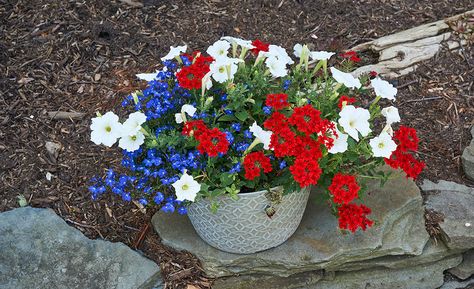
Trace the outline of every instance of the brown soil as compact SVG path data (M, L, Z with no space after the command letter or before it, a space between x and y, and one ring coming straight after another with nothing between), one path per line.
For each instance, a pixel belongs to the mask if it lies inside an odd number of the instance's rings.
M423 0L307 1L278 0L266 1L209 0L205 1L172 1L146 0L144 8L133 8L117 1L102 1L0 0L0 212L18 207L18 196L23 195L31 206L52 208L69 223L91 237L123 242L142 251L161 265L167 288L185 288L188 284L207 289L211 281L206 278L197 260L188 253L177 253L161 244L158 237L149 226L152 209L144 214L134 205L125 205L111 195L98 202L92 202L86 188L90 176L103 173L104 169L118 164L120 157L118 150L95 146L89 140L89 120L96 111L117 110L123 96L140 87L133 74L153 70L170 45L185 43L195 49L201 49L225 34L251 39L258 38L290 48L296 42L313 43L314 48L340 50L394 32L463 12L472 8L472 0ZM472 48L461 55L448 53L424 65L417 74L400 80L400 85L416 81L402 89L399 106L406 123L418 129L423 140L421 156L429 165L423 176L434 179L443 178L466 183L460 167L459 153L469 140L468 126L473 124L473 53ZM52 111L73 111L85 113L83 118L57 120L47 114ZM44 145L49 141L61 144L62 148L58 157L49 155ZM51 182L46 179L47 171L53 175ZM442 99L426 100L435 95Z

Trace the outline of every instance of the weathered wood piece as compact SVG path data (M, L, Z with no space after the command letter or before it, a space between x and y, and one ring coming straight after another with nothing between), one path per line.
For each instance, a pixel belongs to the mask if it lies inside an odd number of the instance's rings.
M358 52L371 51L378 53L379 55L378 63L357 68L353 73L357 76L371 71L375 71L387 78L396 78L414 71L419 63L430 59L436 55L443 46L451 50L467 44L467 40L455 40L451 37L453 32L449 24L462 19L467 19L474 16L474 9L464 13L435 22L426 24L360 44L350 49Z

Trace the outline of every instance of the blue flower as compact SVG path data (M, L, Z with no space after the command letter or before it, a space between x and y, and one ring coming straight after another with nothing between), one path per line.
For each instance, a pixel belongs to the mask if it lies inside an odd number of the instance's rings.
M290 85L291 85L291 80L285 80L283 84L283 88L284 90L288 90Z
M153 197L154 202L158 205L162 203L160 202L163 202L164 198L164 195L160 192L157 192L154 198Z
M181 215L183 215L187 214L187 208L185 207L179 207L178 209L178 213Z
M235 164L234 164L229 172L229 173L233 174L231 173L237 173L241 171L241 164L240 162Z
M272 108L267 106L264 106L263 109L264 114L268 115L272 113Z
M241 128L242 127L240 123L233 123L231 126L232 129L237 132L240 132Z
M175 210L175 208L172 203L166 203L161 209L163 212L168 213L173 213Z
M141 198L138 200L140 201L138 202L144 206L145 206L149 203L148 202L145 198Z
M286 168L287 166L287 164L284 160L279 163L279 168L282 169Z
M253 135L249 130L245 130L244 133L244 137L249 139L253 139Z

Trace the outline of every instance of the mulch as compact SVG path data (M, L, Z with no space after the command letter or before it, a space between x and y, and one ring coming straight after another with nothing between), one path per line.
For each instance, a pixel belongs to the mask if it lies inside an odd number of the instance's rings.
M0 0L0 212L18 207L18 196L24 197L31 206L52 208L69 223L89 237L121 242L138 249L161 265L164 279L168 288L186 288L187 284L208 289L212 281L205 276L198 260L189 253L175 251L162 245L149 224L154 209L148 209L145 214L135 204L125 204L110 195L94 203L86 189L91 176L103 174L108 167L119 166L121 153L116 149L91 144L89 130L90 118L98 111L117 110L123 97L142 86L134 77L135 73L153 71L170 45L185 44L195 49L202 49L223 35L231 35L249 39L258 38L291 49L294 42L311 43L313 49L342 50L357 44L421 24L434 21L469 10L472 5L471 0L441 0L351 1L337 0L293 1L289 0L265 1L210 0L204 1L179 0L175 1L146 0L140 9L115 1L92 0L88 1ZM470 139L468 129L473 123L474 50L467 46L462 53L443 52L438 58L423 64L416 74L399 79L400 93L398 106L405 124L416 127L422 139L420 157L428 164L422 178L451 180L472 185L463 175L459 155ZM46 142L60 144L58 153L47 153ZM75 116L59 119L56 111L79 112Z

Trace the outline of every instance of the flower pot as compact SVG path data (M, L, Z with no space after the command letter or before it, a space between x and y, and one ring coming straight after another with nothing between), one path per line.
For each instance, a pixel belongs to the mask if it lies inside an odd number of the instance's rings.
M272 204L267 197L268 191L262 191L240 194L237 201L226 196L218 199L219 208L216 213L211 212L210 200L201 200L189 206L188 215L196 231L201 238L210 245L220 250L232 253L247 254L254 253L278 246L284 242L295 232L301 221L307 202L310 191L309 187L300 191L285 195L281 198L281 202L273 205L275 212L270 218L266 210Z

